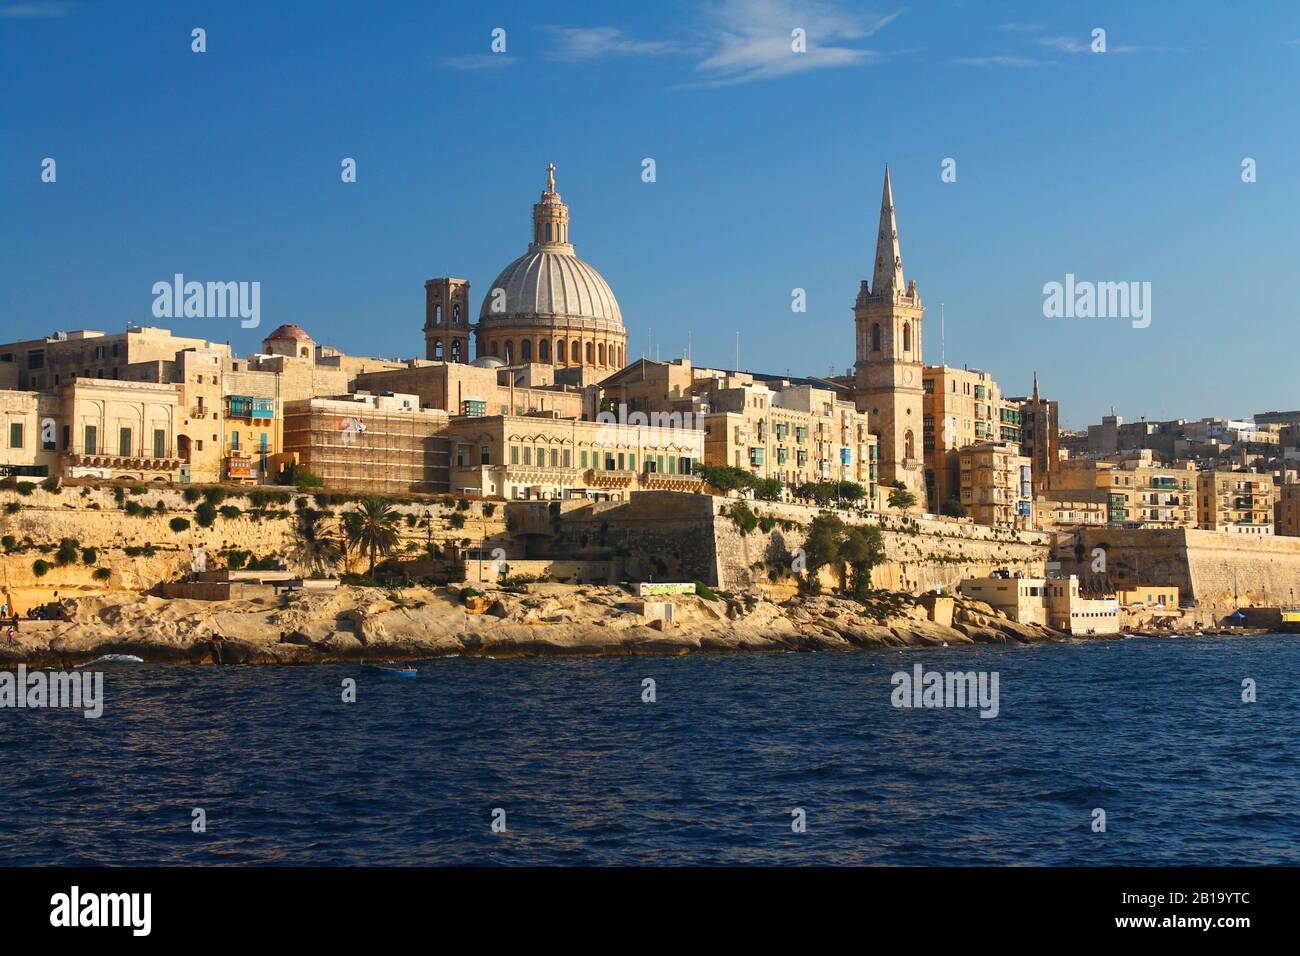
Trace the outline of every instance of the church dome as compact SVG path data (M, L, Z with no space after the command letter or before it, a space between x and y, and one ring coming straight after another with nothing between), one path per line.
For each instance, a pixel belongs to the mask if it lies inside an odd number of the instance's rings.
M626 357L626 334L619 305L608 283L594 267L577 256L569 239L569 211L555 188L554 165L550 165L547 186L533 207L533 236L525 254L508 264L486 291L476 329L478 355L500 357L507 366L532 362L574 369L582 379L598 380L610 370L622 367Z
M572 253L547 249L532 249L527 253L510 263L493 282L480 311L480 322L491 325L524 317L559 317L597 320L597 325L622 326L621 311L610 286L595 268Z

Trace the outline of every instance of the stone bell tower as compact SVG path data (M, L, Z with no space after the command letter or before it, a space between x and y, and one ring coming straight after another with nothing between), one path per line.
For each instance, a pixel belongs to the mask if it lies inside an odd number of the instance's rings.
M469 340L472 329L469 318L469 281L457 278L434 278L426 281L426 319L423 329L426 341L426 359L468 364L471 360Z
M923 437L922 331L923 307L914 279L905 285L889 170L886 166L872 283L862 280L854 309L856 329L855 406L869 415L869 426L879 440L879 480L883 486L900 480L915 496L922 507L926 500L922 447Z

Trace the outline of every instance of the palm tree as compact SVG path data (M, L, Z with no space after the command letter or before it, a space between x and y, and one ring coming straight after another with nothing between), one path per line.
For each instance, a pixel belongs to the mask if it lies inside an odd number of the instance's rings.
M345 532L350 543L369 555L369 575L373 576L377 555L382 554L387 555L396 549L399 542L399 535L397 527L397 516L390 505L379 498L368 497L361 500L357 509L345 517Z
M296 530L297 537L292 554L293 560L312 574L322 573L333 569L342 556L343 550L338 541L324 533L320 525L322 517L321 513L313 510L305 510L300 513Z

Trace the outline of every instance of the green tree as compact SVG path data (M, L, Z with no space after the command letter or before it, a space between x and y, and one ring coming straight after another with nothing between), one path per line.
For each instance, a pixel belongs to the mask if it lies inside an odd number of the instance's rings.
M969 509L956 498L951 498L944 503L941 509L942 514L949 517L962 518L969 516Z
M891 486L891 490L888 497L888 503L890 507L905 510L915 507L918 503L915 495L900 481L894 481Z
M378 555L388 555L396 549L399 539L396 514L388 503L374 497L366 497L360 501L357 509L349 513L359 516L350 520L345 518L345 532L351 545L369 556L369 573L372 577Z
M338 541L326 534L321 524L323 516L319 511L305 510L299 513L295 530L296 534L291 557L296 564L306 569L309 575L323 574L332 570L342 557L342 548Z
M742 490L753 487L757 480L753 474L738 467L727 465L709 465L696 461L694 467L695 474L699 475L707 485L723 493Z
M848 525L835 514L823 514L814 519L805 542L806 570L810 586L820 568L830 565L848 564L851 570L851 591L856 598L863 599L871 587L871 571L886 558L883 536L876 526Z
M784 486L780 480L773 478L755 480L753 486L755 498L764 501L781 501Z

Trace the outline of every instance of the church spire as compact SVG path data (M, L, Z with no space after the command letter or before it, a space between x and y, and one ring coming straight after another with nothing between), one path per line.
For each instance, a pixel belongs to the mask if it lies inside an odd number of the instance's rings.
M886 165L882 196L875 265L871 293L876 296L895 293L902 294L906 291L903 274L889 169Z

